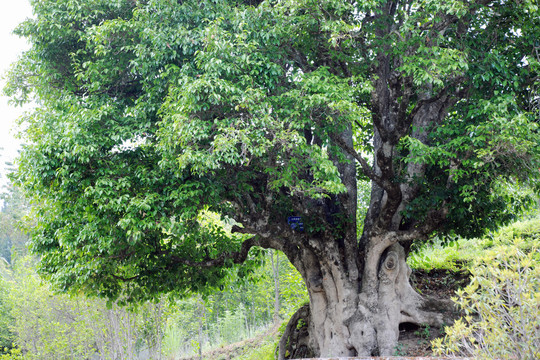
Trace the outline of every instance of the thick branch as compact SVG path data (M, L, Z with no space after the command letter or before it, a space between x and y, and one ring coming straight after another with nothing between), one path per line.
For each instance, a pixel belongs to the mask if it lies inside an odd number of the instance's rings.
M373 181L386 190L391 184L387 181L386 181L375 173L368 163L354 148L348 145L341 139L335 135L329 134L330 138L341 148L346 152L353 157L360 163L363 174Z
M170 258L176 263L186 265L192 267L206 268L219 267L225 265L225 263L231 261L236 264L241 264L246 260L250 249L255 246L259 246L265 248L272 248L273 241L268 238L263 238L259 236L255 236L243 242L239 251L229 253L225 252L214 258L207 258L201 261L196 261L174 255Z
M128 278L112 274L110 275L115 279L120 280L124 282L127 282L132 281L140 277L140 275L136 275Z
M420 109L427 105L434 103L440 100L444 97L448 95L449 89L454 86L456 86L464 80L466 77L460 76L455 78L447 85L440 91L435 95L426 99L419 100L408 116L408 123L412 123L414 118L418 113ZM456 96L451 96L446 98L446 102L449 104L443 108L448 108L452 103L452 99L456 99L463 95L468 89L463 89L455 92Z

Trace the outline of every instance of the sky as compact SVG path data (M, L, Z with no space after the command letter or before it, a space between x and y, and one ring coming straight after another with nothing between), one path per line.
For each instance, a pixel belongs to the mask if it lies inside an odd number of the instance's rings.
M0 88L3 88L5 84L4 76L11 63L17 60L20 54L29 47L26 41L12 34L13 29L23 20L32 16L31 8L28 0L0 0L0 9L3 9L0 13ZM4 162L8 161L12 162L17 155L17 151L20 147L19 141L15 139L15 133L14 129L15 121L23 113L23 109L8 105L8 98L0 95L0 148L4 148L0 152L0 193L6 182Z

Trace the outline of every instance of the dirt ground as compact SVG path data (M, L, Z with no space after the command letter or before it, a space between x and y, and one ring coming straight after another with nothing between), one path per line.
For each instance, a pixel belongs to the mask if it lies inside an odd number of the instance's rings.
M457 273L452 271L435 269L429 272L418 270L413 271L411 278L412 284L421 294L441 299L449 299L454 296L457 289L464 287L468 284L469 278L469 274L462 272ZM402 324L400 327L400 335L395 355L398 356L422 356L427 357L433 355L430 344L431 340L439 337L444 336L444 329L433 328L428 326L416 326L412 324Z

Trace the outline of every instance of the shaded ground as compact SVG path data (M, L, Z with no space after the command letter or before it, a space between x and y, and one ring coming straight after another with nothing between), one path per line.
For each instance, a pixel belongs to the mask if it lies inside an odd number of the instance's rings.
M443 299L449 299L453 296L456 290L467 285L469 277L467 273L436 269L428 272L421 270L414 270L411 276L411 281L413 285L421 294ZM404 324L400 326L400 335L398 344L394 356L422 357L427 357L432 356L432 353L430 344L431 340L444 335L442 329L418 326L411 324ZM241 357L245 358L252 350L266 346L270 343L276 343L279 336L277 326L256 337L225 346L203 353L203 360L233 360ZM180 360L199 360L198 356L181 358ZM251 360L259 360L254 358Z
M469 273L464 271L455 272L450 270L435 269L428 272L421 270L413 270L411 277L411 283L421 294L431 296L450 299L456 290L467 285L469 281Z
M464 287L469 283L469 274L466 272L455 272L448 270L435 269L428 272L421 270L414 270L411 276L411 281L413 285L421 294L441 299L449 299L454 296L457 289ZM440 329L427 326L418 326L411 324L402 324L400 327L400 335L395 355L400 356L431 356L432 354L430 343L434 338L444 336L444 329Z

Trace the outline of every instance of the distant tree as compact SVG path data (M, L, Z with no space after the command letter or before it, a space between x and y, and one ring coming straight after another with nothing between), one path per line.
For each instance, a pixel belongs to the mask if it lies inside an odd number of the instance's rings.
M14 320L11 313L8 299L9 293L5 276L7 265L8 264L0 259L0 354L12 348L14 340L14 335L12 330L10 327Z
M60 289L82 290L108 297L136 301L167 292L197 291L220 283L226 268L247 262L256 247L280 249L303 276L309 295L309 346L302 351L322 356L392 354L397 343L399 323L442 325L441 303L417 294L409 284L405 258L412 241L425 242L432 234L478 235L512 219L528 201L517 194L499 191L507 184L534 185L539 175L540 137L531 94L538 86L540 19L536 2L529 0L365 1L117 0L33 0L34 16L15 30L33 45L12 69L6 92L20 102L33 98L39 106L23 120L26 145L20 157L16 180L33 199L36 222L30 247L41 256L40 271ZM357 182L371 181L371 196L361 235L357 236ZM201 212L211 210L226 226L201 221Z
M29 208L27 202L21 192L16 189L11 185L7 185L0 197L2 204L0 207L0 256L8 263L12 263L12 252L14 251L23 256L26 252L26 244L29 238L22 229L22 222L24 217L27 213Z
M281 306L280 301L280 287L279 280L280 276L279 267L279 252L276 252L276 261L274 261L274 253L269 253L271 262L274 284L274 311L273 316L274 324L279 324L279 315Z
M165 302L140 304L135 312L112 303L109 309L103 299L92 299L82 296L55 295L49 285L37 276L34 266L36 260L29 256L18 257L14 265L9 268L0 267L0 344L9 348L14 343L24 354L24 359L32 360L51 359L87 359L97 355L102 359L133 359L143 352L146 359L160 359L162 332L166 319L164 308L166 308Z

